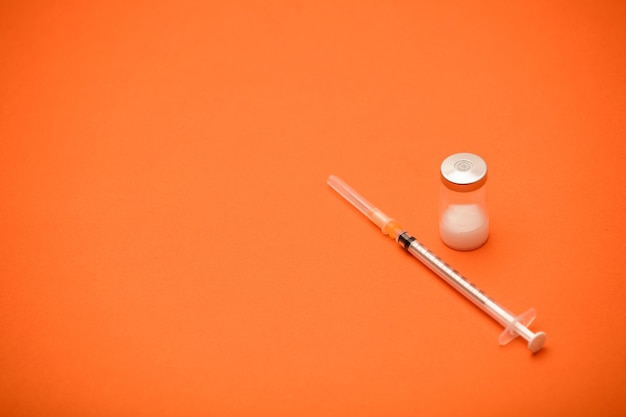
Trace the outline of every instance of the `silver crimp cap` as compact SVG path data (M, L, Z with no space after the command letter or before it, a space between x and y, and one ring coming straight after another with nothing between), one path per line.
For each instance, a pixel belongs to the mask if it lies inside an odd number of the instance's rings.
M466 192L477 190L485 184L487 179L487 166L484 160L477 155L470 153L457 153L447 157L441 164L441 179L443 184L448 188L455 191Z

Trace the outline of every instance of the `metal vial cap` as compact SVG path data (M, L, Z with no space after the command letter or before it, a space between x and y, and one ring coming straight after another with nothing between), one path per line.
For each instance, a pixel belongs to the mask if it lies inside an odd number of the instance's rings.
M484 160L477 155L469 153L459 153L448 156L442 163L440 169L442 183L448 188L454 191L463 192L468 192L476 190L483 186L486 182L487 178L487 166Z

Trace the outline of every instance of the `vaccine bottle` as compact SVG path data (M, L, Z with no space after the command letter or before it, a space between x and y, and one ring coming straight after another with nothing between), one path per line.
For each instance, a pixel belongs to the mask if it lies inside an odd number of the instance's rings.
M448 156L442 163L440 170L442 183L440 187L439 210L439 230L442 241L451 248L458 250L472 250L480 247L487 241L489 233L489 218L487 204L487 166L484 160L477 155L469 153L459 153Z

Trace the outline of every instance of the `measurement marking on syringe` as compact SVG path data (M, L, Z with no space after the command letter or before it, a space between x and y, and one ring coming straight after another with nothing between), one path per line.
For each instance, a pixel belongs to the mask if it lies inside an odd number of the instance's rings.
M436 273L451 284L456 286L460 286L465 290L464 295L469 298L470 296L477 301L484 304L491 300L485 293L464 277L462 275L417 241L413 241L408 250L411 253L417 252L419 258Z

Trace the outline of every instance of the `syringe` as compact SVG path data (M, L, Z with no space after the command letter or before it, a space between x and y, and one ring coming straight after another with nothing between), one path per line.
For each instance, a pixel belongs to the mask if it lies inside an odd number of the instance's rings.
M545 344L546 336L544 332L533 332L527 328L537 316L533 307L519 316L515 316L497 303L423 245L401 227L398 223L375 207L338 177L331 175L328 179L329 185L381 229L384 234L390 237L444 280L498 322L505 328L498 340L501 345L505 345L518 336L522 336L528 343L528 348L534 353L539 351Z

